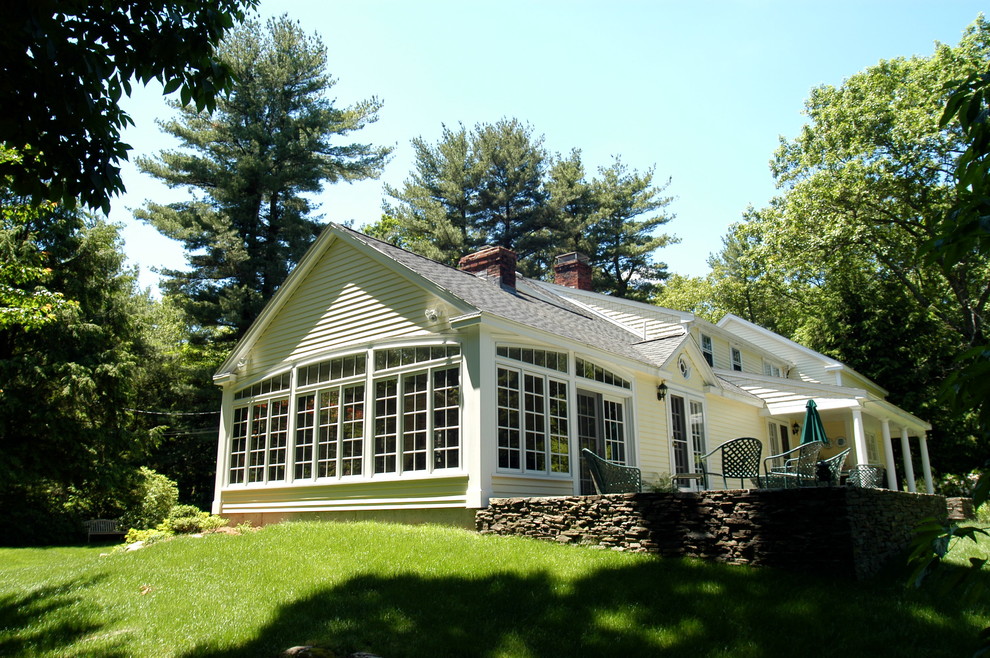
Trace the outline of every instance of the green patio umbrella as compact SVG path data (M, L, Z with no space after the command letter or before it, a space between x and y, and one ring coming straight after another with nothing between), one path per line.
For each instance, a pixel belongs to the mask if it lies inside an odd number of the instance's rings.
M815 441L819 441L826 445L829 444L820 416L817 410L817 405L813 399L809 399L806 406L806 414L802 430L801 443L803 444Z

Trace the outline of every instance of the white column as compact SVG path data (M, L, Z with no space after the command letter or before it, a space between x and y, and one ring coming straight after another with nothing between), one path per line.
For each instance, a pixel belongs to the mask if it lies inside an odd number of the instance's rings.
M892 451L892 446L889 420L883 419L881 423L885 463L887 474L887 480L888 488L892 490L897 490L897 483L895 463Z
M856 465L863 465L868 464L868 456L866 444L865 431L863 421L862 412L860 408L853 408L851 411L853 422L853 431L856 456Z
M215 481L214 496L211 508L211 513L217 515L221 514L222 491L228 476L228 463L227 456L230 442L233 418L233 382L227 382L223 387L222 392L221 413L218 433L217 462Z
M464 380L462 384L463 416L461 420L462 436L462 454L469 477L467 491L467 508L485 508L492 493L492 474L495 469L495 430L496 426L495 375L495 348L488 331L475 326L463 330L464 341L462 347Z
M909 442L908 429L903 426L901 436L901 442L905 471L909 492L916 492L915 477Z
M928 451L927 446L927 437L923 434L919 434L919 446L923 469L923 473L928 494L933 494L934 490Z

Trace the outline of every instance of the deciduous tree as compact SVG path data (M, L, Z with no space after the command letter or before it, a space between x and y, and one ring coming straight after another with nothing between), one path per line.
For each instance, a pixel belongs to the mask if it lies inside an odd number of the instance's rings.
M161 81L167 94L178 90L184 103L194 103L201 108L212 107L216 95L231 83L230 71L214 57L216 47L227 30L244 18L244 10L256 6L258 0L222 0L206 3L195 0L133 0L125 2L78 0L38 1L5 3L5 36L0 42L0 59L4 64L0 85L0 142L22 154L20 160L0 162L0 174L15 193L72 205L78 200L109 212L110 197L124 190L118 162L126 158L130 147L120 141L120 131L133 121L117 104L122 96L130 94L133 82Z

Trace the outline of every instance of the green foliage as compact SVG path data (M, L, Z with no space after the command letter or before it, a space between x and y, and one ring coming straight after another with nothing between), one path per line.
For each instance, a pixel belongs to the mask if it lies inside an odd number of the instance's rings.
M160 527L165 528L175 534L185 534L209 532L228 525L228 521L222 517L209 514L191 505L176 505L171 508L167 517Z
M657 473L651 483L648 486L648 490L655 493L675 493L679 491L679 488L672 477L669 473Z
M67 509L96 516L116 514L129 489L135 466L146 446L147 433L130 426L130 413L135 397L134 380L145 337L134 273L124 269L117 228L65 207L46 204L31 206L20 198L0 190L0 245L12 262L44 270L44 294L63 301L45 310L45 320L0 325L0 497L5 515L20 496L34 502L44 501L42 511L56 515Z
M148 334L142 367L136 375L136 409L144 411L134 415L134 426L151 435L154 441L142 463L176 481L181 499L202 507L211 505L214 492L220 396L218 390L211 383L212 375L225 357L228 349L221 340L214 340L193 328L174 296L167 295L158 300L148 300L143 322Z
M307 35L298 24L285 17L270 20L265 27L250 21L231 33L220 46L219 59L237 78L229 96L218 99L212 114L184 103L174 103L180 118L161 123L163 130L179 139L182 149L138 159L139 168L171 186L192 190L193 200L164 205L151 202L134 214L185 245L190 271L167 270L164 288L188 314L192 325L209 334L209 339L239 339L318 234L322 225L310 216L311 206L303 194L321 191L325 182L351 181L378 176L391 149L361 144L341 144L336 141L376 120L381 103L375 98L339 109L328 96L335 82L326 72L327 50L318 37Z
M78 309L78 303L65 298L64 294L51 291L46 287L52 280L52 269L46 265L44 254L32 238L32 229L57 212L57 206L52 203L30 204L9 196L0 201L0 330L18 329L28 331L57 320L60 312L71 312ZM20 158L16 152L0 147L0 163L18 162Z
M657 229L671 220L673 216L663 211L674 199L662 196L670 180L658 187L653 186L653 169L642 174L630 170L617 158L611 166L599 169L599 177L590 183L590 193L594 209L587 227L587 240L593 246L589 256L595 268L596 289L608 291L617 296L646 302L656 289L658 283L668 276L665 265L652 263L652 255L656 250L678 241L669 235L656 233Z
M173 534L161 526L165 525L160 523L158 527L145 529L131 528L127 531L125 538L125 544L132 544L137 542L141 542L147 546L170 538Z
M244 10L258 5L256 0L223 0L207 3L191 0L133 0L128 3L63 0L59 2L17 2L5 7L5 37L0 42L0 61L4 61L4 74L0 82L0 104L5 108L0 120L0 143L21 151L21 161L0 161L0 178L9 177L15 194L72 205L78 200L109 213L110 197L123 190L118 162L126 157L130 147L120 141L120 131L134 121L117 105L122 95L130 95L133 82L157 80L164 85L165 93L179 91L184 103L194 102L201 108L213 107L215 95L230 85L231 73L213 54L223 34L244 17Z
M852 75L839 86L823 86L813 90L804 108L809 120L795 139L782 141L771 166L782 193L765 208L747 211L745 221L731 228L720 253L712 259L713 272L703 286L695 281L692 298L684 284L657 297L658 304L697 303L699 288L708 287L710 315L729 311L838 359L888 388L890 401L932 422L939 449L932 456L933 468L940 473L969 471L982 460L974 411L980 403L967 396L970 382L978 392L990 372L975 364L976 380L959 381L953 402L937 394L944 381L956 382L957 359L971 349L970 362L981 364L985 337L984 320L990 296L990 256L970 251L961 259L948 252L932 253L929 245L942 236L941 221L964 197L952 178L953 167L968 142L958 122L942 121L946 83L985 69L990 56L990 24L981 17L967 30L958 47L939 45L932 56L891 59ZM970 398L971 404L957 407L956 400Z
M533 134L532 127L515 119L504 119L494 124L477 124L472 130L443 127L441 138L434 147L420 137L411 140L415 155L415 167L401 189L385 187L394 203L385 202L383 219L366 229L369 234L452 266L462 257L487 245L499 245L514 250L519 258L518 267L527 276L551 279L554 256L575 251L589 255L598 291L645 301L658 282L667 276L665 266L652 260L654 252L676 240L656 230L673 217L663 211L672 199L661 195L667 185L653 186L653 170L641 174L624 166L618 158L612 166L599 169L599 178L588 181L577 149L565 157L549 155L543 145L544 138Z
M121 523L130 529L137 529L141 530L155 528L169 517L170 510L176 505L178 498L178 489L176 484L167 477L146 467L140 467L139 472L139 479L134 494L135 503L125 512L121 519Z

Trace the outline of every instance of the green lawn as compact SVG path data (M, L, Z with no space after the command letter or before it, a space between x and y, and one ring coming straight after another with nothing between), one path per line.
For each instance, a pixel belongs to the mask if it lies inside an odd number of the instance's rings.
M242 536L185 537L136 551L102 556L107 547L0 549L0 656L272 656L295 644L320 644L342 653L363 650L386 656L643 656L663 654L701 656L966 656L972 653L977 632L986 624L985 616L959 609L953 598L904 589L896 581L836 582L769 570L654 558L515 538L484 537L458 529L371 524L298 523L273 526Z

